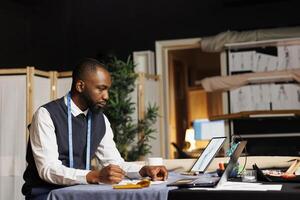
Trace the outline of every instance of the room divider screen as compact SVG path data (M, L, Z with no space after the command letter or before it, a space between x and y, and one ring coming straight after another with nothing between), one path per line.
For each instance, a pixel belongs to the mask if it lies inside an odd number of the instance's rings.
M22 174L26 165L25 157L26 141L26 106L27 87L26 89L27 81L27 71L26 70L14 71L9 71L9 73L1 73L0 80L0 152L0 199L23 199L21 192L21 188L23 183Z
M64 72L60 73L55 71L49 71L49 72L38 70L33 67L24 67L26 68L10 69L0 69L0 199L16 199L14 200L25 199L21 193L21 188L24 182L22 176L26 166L25 153L26 155L26 146L28 138L28 132L26 127L30 124L33 114L38 107L57 97L60 97L67 93L70 88L71 78L71 72Z

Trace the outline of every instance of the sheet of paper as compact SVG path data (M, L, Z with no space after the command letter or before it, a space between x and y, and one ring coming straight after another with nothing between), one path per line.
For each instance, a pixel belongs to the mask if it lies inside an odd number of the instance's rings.
M219 187L215 188L188 188L191 190L233 190L244 191L242 190L249 191L266 191L271 190L276 191L280 191L282 187L282 185L277 185L279 184L273 185L269 185L257 183L253 183L237 182L226 182L225 184Z
M239 182L226 182L225 184L220 187L219 187L216 189L223 190L247 190L247 191L251 190L256 191L256 190L261 191L273 190L280 191L282 187L282 185L269 185L257 183L253 183Z
M133 180L125 179L123 180L116 185L120 185L129 184L127 183L135 184L141 180L135 179Z
M167 181L151 181L151 185L155 185L160 184L167 183Z
M129 183L134 184L139 183L137 182L142 181L140 179L128 180L130 179L125 179L123 180L119 183L116 185L124 185ZM151 185L154 185L166 183L168 181L151 181Z

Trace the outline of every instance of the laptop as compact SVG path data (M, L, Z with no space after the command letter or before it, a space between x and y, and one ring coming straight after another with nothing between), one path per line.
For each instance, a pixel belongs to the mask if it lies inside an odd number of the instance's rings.
M226 168L221 177L221 178L204 174L202 176L187 178L182 178L176 181L166 185L169 186L174 186L187 188L196 187L219 187L225 183L228 179L229 178L232 171L236 165L241 154L246 145L247 141L243 141L239 142L236 148L230 157L228 164Z
M180 174L187 175L196 175L204 173L209 166L209 165L215 157L224 144L226 137L213 137L208 144L205 149L195 162L191 168L187 172L183 172Z

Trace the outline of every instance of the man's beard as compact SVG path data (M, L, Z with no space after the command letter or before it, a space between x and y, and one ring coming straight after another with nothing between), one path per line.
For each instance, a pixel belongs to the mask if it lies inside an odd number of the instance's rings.
M91 104L89 107L89 111L90 109L92 113L97 114L103 111L103 108L100 106L96 104Z
M93 103L93 102L88 94L84 93L83 92L82 96L87 105L89 109L92 113L97 114L103 111L103 107L99 106L97 103Z

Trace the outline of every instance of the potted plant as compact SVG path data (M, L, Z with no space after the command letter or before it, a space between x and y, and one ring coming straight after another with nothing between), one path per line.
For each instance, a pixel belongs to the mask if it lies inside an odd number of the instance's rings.
M138 160L139 158L151 153L150 139L155 139L152 135L156 130L150 127L156 122L158 115L158 105L149 105L146 111L144 118L135 122L132 117L135 110L135 106L130 95L135 89L135 82L138 76L134 71L135 65L130 57L126 61L118 60L115 56L106 63L108 70L111 74L112 80L112 85L110 89L110 97L105 112L111 124L112 129L114 133L114 140L120 153L125 160L130 161Z

